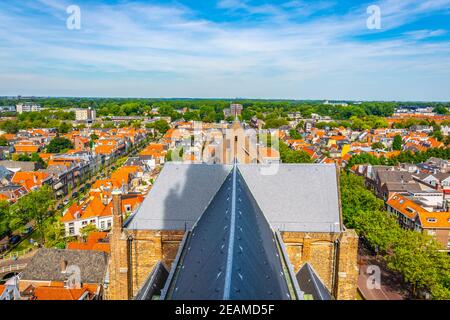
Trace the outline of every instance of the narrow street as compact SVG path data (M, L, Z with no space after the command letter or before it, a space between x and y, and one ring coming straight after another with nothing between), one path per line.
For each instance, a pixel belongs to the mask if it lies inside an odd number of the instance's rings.
M358 290L364 300L403 300L408 299L409 294L399 275L386 269L383 262L377 260L377 258L367 249L360 243L358 251L359 276L358 279Z
M60 199L55 201L53 208L57 208L59 205L63 205L64 201L68 200L70 202L59 210L55 210L55 214L62 213L66 207L70 205L72 199L72 195L76 192L80 193L79 190L87 184L92 184L96 181L100 179L103 174L107 176L112 167L115 166L118 160L124 157L128 158L135 156L150 143L155 142L155 139L149 138L139 147L120 157L116 159L111 163L106 166L100 171L96 173L93 177L84 183L79 185L73 189L71 193ZM6 255L20 245L23 241L29 241L29 237L25 237L13 247L7 251L3 252L0 256ZM2 267L2 263L6 265L11 265L17 263L10 259L6 259L2 260L0 257L0 267ZM90 190L86 188L84 192L78 196L82 199ZM10 237L6 237L0 240L1 243L7 241ZM30 226L34 227L34 223L31 221L25 226ZM25 260L28 254L23 257L19 258ZM18 230L12 233L14 234L18 234ZM33 252L31 255L35 253Z

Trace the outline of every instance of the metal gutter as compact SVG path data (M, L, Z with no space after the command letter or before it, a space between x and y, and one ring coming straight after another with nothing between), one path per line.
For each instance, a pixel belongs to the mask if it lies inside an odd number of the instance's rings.
M182 255L184 254L185 249L188 238L189 237L191 232L189 231L184 234L184 235L179 247L176 257L172 264L171 270L165 285L162 291L161 292L161 299L159 300L165 300L166 298L172 283L176 279L174 279L179 262L180 263Z

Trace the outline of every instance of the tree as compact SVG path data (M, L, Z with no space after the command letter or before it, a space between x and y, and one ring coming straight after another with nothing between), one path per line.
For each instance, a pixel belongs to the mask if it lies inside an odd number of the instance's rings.
M285 125L288 125L288 121L286 119L280 118L269 118L268 120L266 116L266 121L264 127L264 128L268 129L273 128L277 128L281 127Z
M378 253L383 255L389 269L400 273L405 281L410 284L413 296L417 294L417 289L424 289L431 292L433 299L450 299L450 257L442 250L442 246L429 236L414 230L405 230L400 227L396 220L385 210L383 201L375 197L373 193L365 188L363 179L353 174L343 172L340 177L341 199L344 223L347 227L355 229L360 236L365 239L370 246L378 249Z
M85 239L93 232L97 232L98 230L95 224L89 224L84 227L80 229L80 232L83 239Z
M376 142L371 145L372 150L383 149L384 149L384 147L383 143L380 142Z
M1 199L0 204L0 238L2 238L4 234L8 232L10 229L9 222L10 224L10 206L8 202Z
M284 163L312 163L313 161L307 152L303 151L298 151L290 149L285 143L280 140L279 143L279 149L281 161Z
M1 124L1 128L5 131L10 134L16 134L19 130L18 122L16 121L11 121L9 120Z
M66 240L64 236L65 234L64 230L64 226L61 222L59 218L52 217L44 222L43 227L44 232L46 241L45 245L50 248L51 247L55 247L61 249L65 249L66 245Z
M62 153L74 147L71 141L65 138L57 136L52 140L51 141L47 147L47 152L50 153Z
M392 146L393 150L401 151L402 150L402 146L403 142L402 141L402 137L400 135L396 135L393 140L393 142Z
M293 139L303 139L302 135L296 130L295 129L291 129L289 132L289 136Z
M42 187L38 190L32 191L25 196L19 199L17 203L13 207L14 214L20 219L22 223L26 223L30 221L34 221L36 226L37 231L41 233L43 243L45 243L44 223L46 219L49 215L49 207L53 204L54 200L54 196L51 187L46 185Z
M58 130L59 133L65 134L69 132L72 128L72 126L65 122L62 122L59 127Z
M450 113L448 108L443 106L437 106L433 109L433 113L434 112L441 115L446 115Z
M167 121L161 119L147 125L147 128L153 128L159 132L160 134L164 134L170 129L170 125L167 122Z
M443 140L444 142L444 137L441 131L439 130L434 130L432 136L433 137L437 140L442 142Z
M0 146L7 146L8 144L8 142L4 135L3 135L1 136L0 137Z

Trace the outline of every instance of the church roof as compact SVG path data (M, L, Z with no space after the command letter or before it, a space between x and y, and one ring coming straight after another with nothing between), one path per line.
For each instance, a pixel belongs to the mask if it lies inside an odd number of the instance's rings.
M276 240L269 224L237 168L235 168L227 177L186 240L179 259L172 271L172 276L166 285L164 299L187 300L248 300L252 299L265 300L278 300L291 299L286 276L281 262Z
M335 165L321 164L276 164L271 168L277 170L272 172L270 167L256 164L239 164L237 166L256 202L273 228L282 231L315 232L341 232L340 210L339 205L337 176ZM137 212L126 224L126 228L141 230L190 230L203 213L231 171L233 165L186 164L166 163L149 194Z

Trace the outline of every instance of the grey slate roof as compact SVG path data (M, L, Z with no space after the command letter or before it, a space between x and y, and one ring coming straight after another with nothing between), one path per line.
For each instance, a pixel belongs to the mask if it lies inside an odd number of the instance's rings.
M341 230L336 170L334 165L320 164L279 164L278 171L275 175L262 175L260 171L262 166L255 164L244 165L240 164L238 168L260 208L274 229L285 231L337 232ZM154 186L136 214L129 221L126 226L129 229L176 230L190 230L194 224L200 217L216 193L231 170L232 165L181 164L167 163L156 180Z
M328 290L309 263L305 263L299 270L296 276L300 289L303 291L304 295L311 295L314 300L331 300L333 299L331 295Z
M163 169L156 180L151 190L139 209L126 226L128 229L173 230L190 230L206 208L224 181L226 177L231 170L232 166L228 165L184 164L177 164L169 162L164 165Z
M279 164L278 172L273 175L264 175L260 173L262 166L255 164L253 165L239 165L239 169L262 211L274 229L284 231L303 231L326 232L341 231L336 166L327 164Z
M62 281L67 280L68 276L67 274L61 272L61 263L63 260L67 261L67 266L75 265L79 267L81 272L81 283L103 283L107 269L107 254L103 252L83 250L72 250L50 249L42 248L35 254L24 270L21 277L22 280Z
M5 167L4 166L0 166L0 179L6 179L10 180L12 178L13 174L13 172L12 172Z
M36 162L19 161L3 160L1 161L0 162L0 166L3 166L8 169L19 169L22 171L32 171L36 170Z
M178 265L173 267L173 280L168 289L165 299L186 300L282 300L291 298L273 232L242 177L236 169L229 175L192 231L185 244Z

